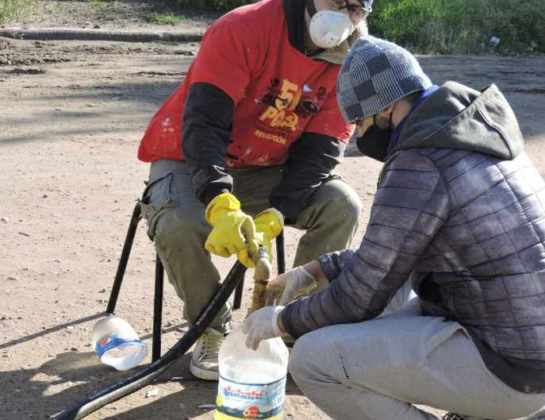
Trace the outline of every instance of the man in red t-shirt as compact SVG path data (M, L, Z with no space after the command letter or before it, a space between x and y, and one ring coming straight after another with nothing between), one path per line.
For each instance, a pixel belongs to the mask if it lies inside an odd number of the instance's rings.
M256 247L261 243L269 249L273 239L282 229L284 222L306 231L299 244L294 265L301 265L327 252L343 249L349 245L357 226L360 204L357 194L332 172L341 159L345 145L354 128L345 123L337 107L335 87L339 66L353 41L367 33L366 19L374 0L264 0L234 10L215 21L204 36L200 49L184 81L162 106L151 121L141 142L138 155L140 161L151 162L150 179L143 198L144 214L148 222L149 232L170 280L184 303L184 316L192 323L217 289L220 276L210 259L209 252L226 257L235 253L244 264L251 266ZM217 380L217 350L229 328L230 312L227 304L197 343L190 365L191 372L200 379Z

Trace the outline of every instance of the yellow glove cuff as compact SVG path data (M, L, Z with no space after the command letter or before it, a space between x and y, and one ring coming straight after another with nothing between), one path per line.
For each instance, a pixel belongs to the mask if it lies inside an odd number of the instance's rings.
M238 199L231 193L226 192L218 195L211 200L205 210L205 219L210 225L214 225L215 220L217 216L227 211L236 211L241 209L241 205Z
M272 207L261 212L255 217L255 223L257 232L261 232L271 240L275 238L281 233L284 226L284 218L281 212L276 209Z

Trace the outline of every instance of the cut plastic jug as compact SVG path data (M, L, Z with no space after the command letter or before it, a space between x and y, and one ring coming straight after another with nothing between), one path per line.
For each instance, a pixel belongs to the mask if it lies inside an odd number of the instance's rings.
M98 321L93 328L92 344L95 351L101 362L107 365L111 366L120 371L128 370L138 365L147 355L147 345L141 341L135 331L128 322L114 315L110 315L105 318Z
M245 342L246 336L238 329L230 334L221 346L219 354L219 376L218 391L214 420L257 419L279 420L283 418L283 410L289 354L288 349L280 338L276 338L262 341L256 351L246 347Z

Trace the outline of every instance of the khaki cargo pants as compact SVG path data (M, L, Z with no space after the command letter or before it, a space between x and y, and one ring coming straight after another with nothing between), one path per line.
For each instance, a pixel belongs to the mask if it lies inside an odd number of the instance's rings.
M204 249L204 243L211 229L204 219L204 206L196 197L193 191L190 170L183 161L161 160L151 164L149 183L143 198L143 212L148 224L148 234L154 242L169 279L184 302L184 317L190 322L194 321L217 289L221 276L212 263L209 253ZM294 265L301 265L327 252L348 248L356 229L361 206L359 198L353 189L340 179L333 179L321 186L312 198L310 203L301 213L293 226L306 231L298 245ZM241 203L243 211L253 216L270 206L268 201L272 188L278 184L282 176L281 167L267 167L229 171L234 179L234 193ZM231 310L226 304L210 326L227 333Z

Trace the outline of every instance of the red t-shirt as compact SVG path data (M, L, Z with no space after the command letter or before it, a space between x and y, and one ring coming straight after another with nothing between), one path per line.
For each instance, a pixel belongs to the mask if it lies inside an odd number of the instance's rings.
M345 123L337 107L335 87L336 79L340 66L309 58L290 45L288 38L288 31L282 0L264 0L258 3L241 7L230 12L219 19L210 27L204 37L198 54L190 67L186 79L169 97L152 119L140 144L138 155L140 160L149 162L161 159L184 159L180 140L182 119L188 87L193 83L205 82L214 85L231 97L235 105L232 130L226 163L228 167L263 166L282 164L286 159L289 146L305 131L321 134L347 141L352 133L352 126Z

